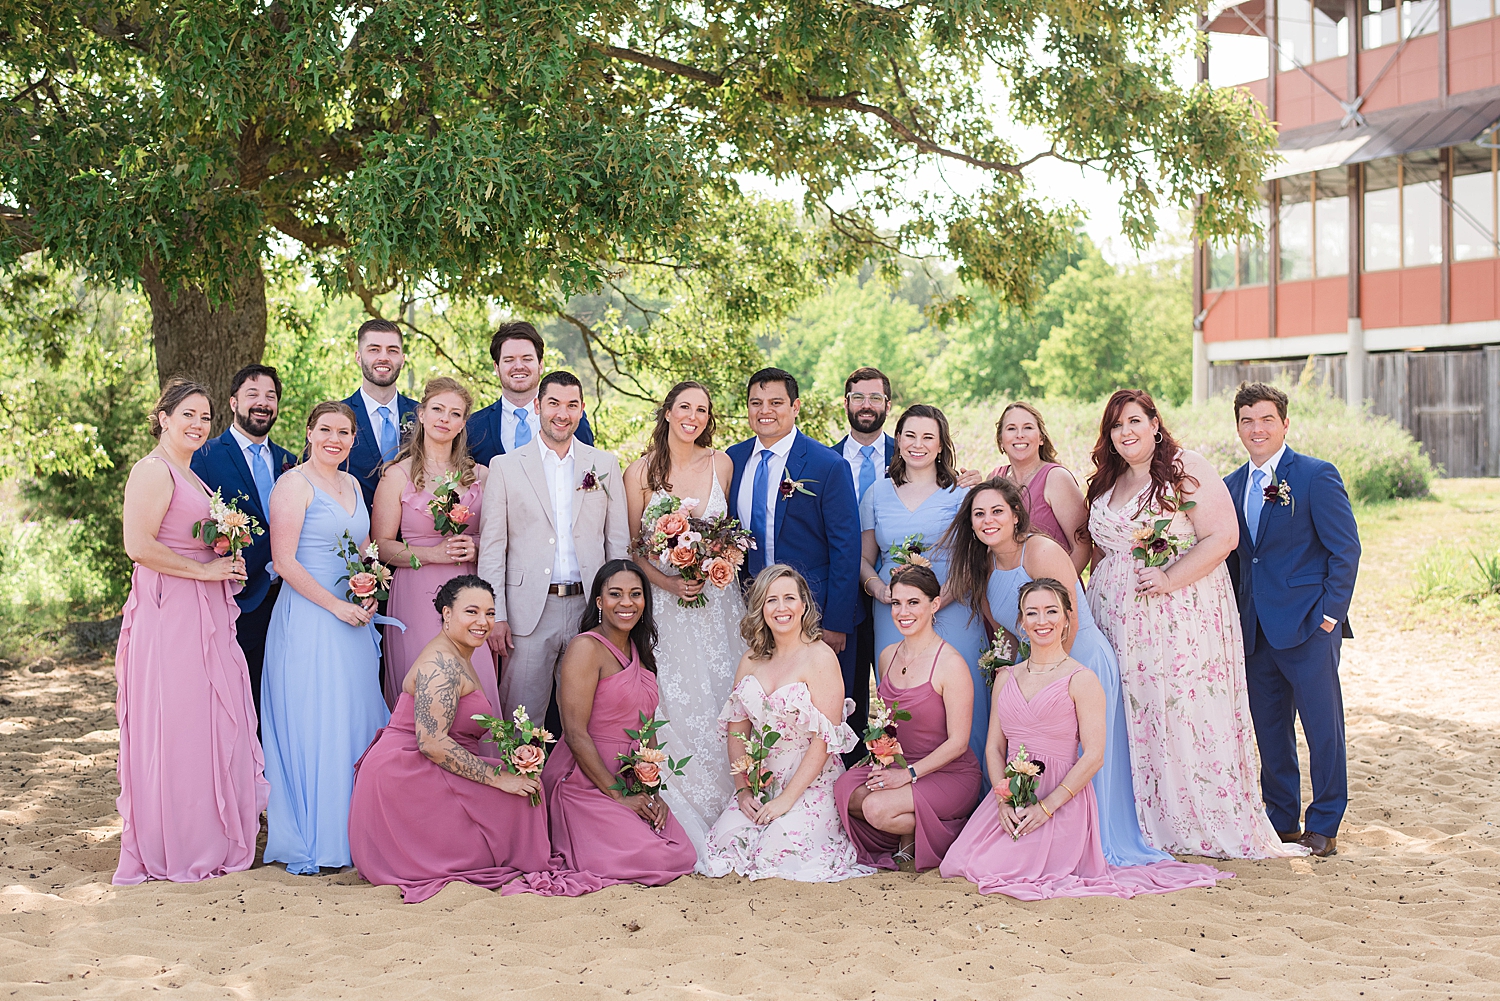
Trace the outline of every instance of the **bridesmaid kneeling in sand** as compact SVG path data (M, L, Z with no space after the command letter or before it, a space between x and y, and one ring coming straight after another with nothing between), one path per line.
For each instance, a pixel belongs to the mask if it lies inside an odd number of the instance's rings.
M975 694L966 659L936 633L933 622L941 603L938 576L928 567L907 565L892 574L889 612L903 639L881 651L877 695L887 704L912 715L894 726L907 766L859 765L838 778L834 791L844 825L854 842L860 862L889 870L911 860L917 872L937 867L973 811L982 789L978 762L968 746Z
M1104 689L1089 668L1066 653L1062 637L1072 612L1070 586L1043 576L1020 587L1017 619L1031 646L1031 656L999 676L986 749L987 764L996 800L981 803L943 860L940 870L942 877L962 876L977 885L981 893L1001 893L1024 900L1101 895L1124 897L1212 885L1228 875L1206 865L1166 861L1127 867L1110 866L1103 855L1098 809L1090 780L1103 762L1106 726ZM1035 788L1037 801L1017 809L1010 802L1006 765L1024 746L1030 761L1041 765Z

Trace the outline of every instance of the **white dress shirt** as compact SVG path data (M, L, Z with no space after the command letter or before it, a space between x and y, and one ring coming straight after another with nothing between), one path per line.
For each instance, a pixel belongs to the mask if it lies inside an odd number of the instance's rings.
M794 428L792 432L770 446L771 456L768 467L766 508L767 518L766 528L767 538L759 541L764 545L766 566L775 562L776 507L780 485L785 474L787 458L799 432ZM748 530L751 526L753 487L756 469L761 461L760 453L764 447L757 438L745 468L736 500L740 523Z
M1242 500L1242 509L1245 513L1247 524L1253 536L1259 524L1250 522L1249 511L1249 500L1255 491L1254 484L1254 475L1256 471L1262 471L1265 475L1260 488L1263 492L1265 486L1274 481L1276 468L1286 449L1285 443L1279 449L1268 458L1264 464L1256 465L1252 460L1247 478L1245 494Z
M853 480L857 488L864 460L860 453L862 446L852 435L848 435L843 446L843 456L850 468ZM883 431L873 444L875 451L872 456L875 470L875 483L888 477L887 461L890 457L885 454L886 443Z
M255 455L249 448L254 444L240 429L237 424L231 423L229 431L240 448L247 468L251 470L252 484ZM271 449L269 436L262 443L264 460L269 471L274 485L277 475L274 463L275 459ZM265 569L272 581L279 579L279 574L275 571L273 562L268 559ZM269 511L265 512L267 523L269 519Z
M573 535L573 506L577 483L574 448L571 439L567 454L561 457L537 438L530 445L540 449L543 469L551 496L558 543L555 551L552 578L554 584L582 583Z
M399 408L399 393L393 394L388 403L382 403L370 396L362 386L360 390L360 395L364 404L371 427L377 438L377 444L379 438L382 420L378 412L379 407L386 407L390 415L390 419L397 430L398 436L400 432L401 415Z
M501 442L506 453L516 449L515 439L520 420L515 414L518 405L502 395L501 399L502 409ZM531 441L539 439L540 425L540 417L535 408L536 398L534 395L531 400L519 405L526 413L526 420L531 432Z

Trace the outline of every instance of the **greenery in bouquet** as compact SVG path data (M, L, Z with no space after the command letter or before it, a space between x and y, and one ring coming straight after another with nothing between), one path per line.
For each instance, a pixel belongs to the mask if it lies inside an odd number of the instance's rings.
M525 777L539 777L546 760L546 745L556 739L548 730L531 722L525 706L516 706L511 720L484 714L476 714L472 718L487 728L504 764L495 768L497 773L507 766L512 772ZM533 807L541 803L539 794L533 793L529 798Z
M627 796L656 794L666 789L666 779L670 776L681 776L692 755L679 759L671 759L657 743L656 734L668 721L649 718L643 713L639 713L640 728L624 730L635 746L631 751L616 755L620 766L616 782L609 787Z

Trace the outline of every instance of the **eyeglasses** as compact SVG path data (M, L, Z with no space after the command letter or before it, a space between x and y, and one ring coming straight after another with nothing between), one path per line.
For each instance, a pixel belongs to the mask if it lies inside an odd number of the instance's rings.
M847 401L854 406L859 406L868 403L878 406L887 402L889 398L883 394L877 393L868 394L856 393L851 393L846 396Z

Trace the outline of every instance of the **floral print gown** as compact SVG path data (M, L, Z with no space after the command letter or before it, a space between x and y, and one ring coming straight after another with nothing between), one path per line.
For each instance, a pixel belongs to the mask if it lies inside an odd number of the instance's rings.
M711 876L723 876L732 871L752 879L775 877L806 882L829 882L876 873L875 869L858 863L855 846L843 828L834 794L835 782L844 769L840 755L853 748L859 739L845 722L833 723L814 706L807 684L797 681L767 694L753 675L744 678L734 689L718 719L721 745L728 739L728 724L748 719L756 729L768 722L782 737L771 749L765 763L774 776L773 791L778 793L793 776L815 737L825 740L830 754L821 772L787 813L762 827L741 814L733 801L710 830L700 870ZM843 709L845 719L853 711L854 703L846 698Z
M1221 564L1192 584L1161 596L1136 598L1135 587L1139 563L1131 554L1136 529L1163 516L1158 510L1137 510L1141 496L1113 511L1108 494L1096 500L1089 513L1089 532L1105 553L1088 583L1088 601L1095 620L1117 652L1124 695L1136 805L1142 829L1152 845L1167 852L1222 858L1265 858L1304 854L1297 846L1282 844L1266 815L1259 784L1260 765L1248 704L1241 622L1226 566ZM1178 511L1168 530L1190 546L1196 538L1187 515Z

